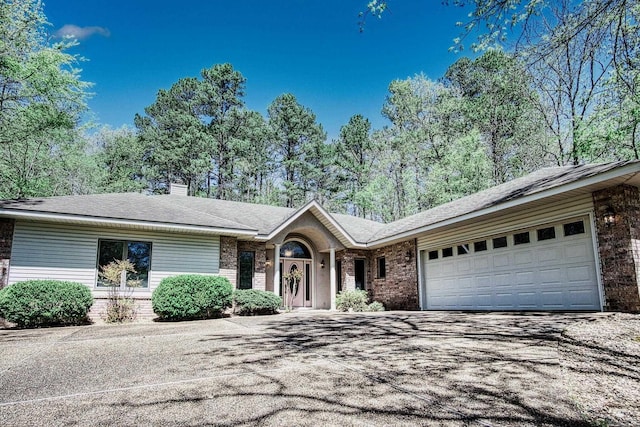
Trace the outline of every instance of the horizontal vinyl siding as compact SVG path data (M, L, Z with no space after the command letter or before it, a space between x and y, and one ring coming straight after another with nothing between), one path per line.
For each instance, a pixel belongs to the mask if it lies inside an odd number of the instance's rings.
M517 211L496 215L489 219L478 219L454 226L448 227L444 230L435 230L419 237L417 241L419 250L434 249L443 245L470 241L520 229L583 215L593 210L593 202L590 194L586 194L560 201L555 201L543 206L532 208L522 207Z
M150 290L154 289L164 277L184 273L217 274L219 270L219 237L120 230L35 222L17 221L15 228L9 276L9 283L32 279L52 279L76 281L95 288L98 239L107 239L143 241L152 243L150 281Z

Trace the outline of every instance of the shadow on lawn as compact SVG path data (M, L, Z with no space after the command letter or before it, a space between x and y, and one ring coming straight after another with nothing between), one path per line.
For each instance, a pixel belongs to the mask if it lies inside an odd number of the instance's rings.
M205 392L212 401L238 400L246 409L236 414L221 414L212 424L221 425L286 424L299 420L299 424L309 425L324 422L331 424L351 424L355 420L367 424L457 424L558 425L587 426L568 397L560 372L557 349L562 329L576 319L576 315L532 314L391 313L379 315L299 316L262 321L260 326L267 334L210 334L200 340L212 344L206 352L187 352L182 356L191 363L206 365L221 355L234 361L224 367L228 371L246 372L259 381L240 381L237 375L224 379L224 386L211 390L194 389L184 394L184 403L201 400ZM291 364L291 378L274 375L268 369ZM153 406L162 407L170 401L156 400L131 404L130 409ZM317 369L296 370L302 364L317 364ZM227 346L215 344L230 339L238 345ZM591 320L590 315L581 315L582 320Z

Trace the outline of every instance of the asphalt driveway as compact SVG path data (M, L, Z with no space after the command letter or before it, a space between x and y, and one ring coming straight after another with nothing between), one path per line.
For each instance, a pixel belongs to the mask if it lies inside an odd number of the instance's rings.
M222 319L179 323L143 323L120 326L101 325L33 330L0 330L0 423L4 426L39 425L230 425L305 425L511 425L585 425L562 379L562 368L558 358L558 341L562 330L572 324L602 315L594 314L484 314L399 312L348 314L308 312L267 317Z

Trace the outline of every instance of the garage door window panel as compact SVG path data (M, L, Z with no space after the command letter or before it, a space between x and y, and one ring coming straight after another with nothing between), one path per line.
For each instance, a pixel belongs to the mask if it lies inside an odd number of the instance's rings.
M485 240L482 241L474 242L474 252L479 252L488 250L487 249L487 241Z
M551 240L556 238L555 229L555 227L549 227L545 228L539 229L536 232L537 236L537 240L540 241Z
M451 247L446 248L442 249L442 256L443 258L452 257L453 255L453 248Z
M523 232L514 234L514 245L519 245L526 244L530 243L530 234L527 230L527 232Z
M457 248L457 255L465 255L469 253L469 245L467 244L463 244L465 245L458 245Z
M504 248L508 246L507 239L506 235L501 237L493 238L492 241L493 245L493 249L495 249Z
M585 228L584 223L581 219L581 221L577 221L569 223L563 224L564 236L567 237L581 234L585 234Z
M428 255L428 259L431 260L435 260L439 258L439 254L437 250L432 250L434 251L429 251Z

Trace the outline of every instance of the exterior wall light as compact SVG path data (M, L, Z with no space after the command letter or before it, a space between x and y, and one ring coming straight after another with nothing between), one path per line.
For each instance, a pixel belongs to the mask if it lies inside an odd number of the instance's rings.
M265 264L265 268L266 267L268 268L272 266L272 261L268 258L266 258Z
M407 251L405 255L405 259L406 261L410 261L412 257L412 253L411 251Z
M609 206L608 206L603 215L603 220L606 226L609 227L615 225L616 221L616 212Z
M325 261L323 258L320 263L320 266L323 270L325 267Z

